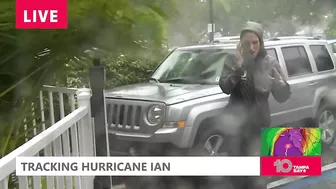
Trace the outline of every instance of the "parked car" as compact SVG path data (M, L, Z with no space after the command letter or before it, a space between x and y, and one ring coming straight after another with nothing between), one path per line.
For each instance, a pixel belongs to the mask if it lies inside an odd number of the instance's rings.
M240 40L240 36L226 36L224 37L215 37L214 40L215 43L238 43Z
M155 147L168 144L178 148L205 153L209 155L223 155L231 147L227 141L227 134L221 128L228 128L228 133L231 127L229 119L223 120L222 111L228 103L229 95L224 94L218 85L220 76L227 53L235 53L236 44L209 44L203 45L180 47L171 52L153 72L148 82L129 85L106 90L105 94L107 121L109 132L118 144L127 143L131 144L125 150L137 151L140 144L151 144ZM335 139L335 127L331 124L336 117L336 112L334 108L336 82L335 59L330 48L325 40L315 40L299 39L283 40L266 41L265 46L269 55L277 59L291 87L292 95L287 102L280 104L271 96L269 100L271 111L272 126L280 126L302 120L310 120L310 125L298 125L306 127L319 127L323 129L323 142L328 145L332 144ZM211 52L216 56L216 52L228 52L216 57L208 57L208 59L202 60L203 55Z
M334 40L328 40L328 44L329 44L332 51L335 56L336 54L336 39L332 39Z
M321 39L320 37L304 36L281 36L283 37L278 37L270 38L270 40L293 40L293 39L297 40L302 39L313 40L317 40Z

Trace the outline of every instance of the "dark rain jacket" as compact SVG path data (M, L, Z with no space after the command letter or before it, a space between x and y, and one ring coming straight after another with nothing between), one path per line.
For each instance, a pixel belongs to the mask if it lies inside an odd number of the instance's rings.
M257 127L270 127L270 112L268 100L270 93L280 103L285 102L290 96L290 87L286 81L286 87L283 87L274 82L270 77L274 77L274 73L273 68L277 69L277 70L284 79L282 71L277 60L270 56L263 57L249 64L254 64L247 68L243 68L237 69L235 65L237 60L234 55L229 55L226 59L221 77L219 83L219 85L223 92L230 95L229 103L227 107L230 111L237 113L236 115L242 115L250 125L257 125Z
M235 55L231 54L226 58L220 80L219 81L219 85L223 92L230 95L229 103L225 110L232 114L238 116L243 120L242 123L251 127L256 128L256 134L261 132L261 128L270 126L270 111L268 99L270 94L272 94L276 100L280 103L287 101L291 94L289 85L286 81L278 61L266 53L265 56L257 56L257 58L246 58L241 68L237 68L237 59ZM255 32L258 35L261 42L261 46L263 49L262 32L263 30L257 25L253 23L248 25L245 29ZM275 77L274 67L282 77L286 84L284 87L283 87L275 82L269 77ZM247 129L247 133L252 130Z

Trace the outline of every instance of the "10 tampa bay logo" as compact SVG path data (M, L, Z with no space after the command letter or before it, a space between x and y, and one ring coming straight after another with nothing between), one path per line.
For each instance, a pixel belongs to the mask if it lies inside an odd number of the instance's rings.
M288 159L277 159L274 163L275 168L276 166L276 173L288 173L292 171L294 173L303 173L307 172L308 169L309 171L309 165L294 165L291 163L293 162Z

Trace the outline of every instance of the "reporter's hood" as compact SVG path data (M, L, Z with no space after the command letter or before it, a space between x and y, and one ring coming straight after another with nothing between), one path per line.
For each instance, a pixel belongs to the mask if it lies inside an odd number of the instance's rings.
M218 85L211 85L189 84L181 84L159 83L139 83L137 84L133 84L114 88L105 90L105 96L108 98L113 98L128 99L137 100L152 101L163 102L167 104L167 105L174 104L203 97L218 94L223 94L223 93Z

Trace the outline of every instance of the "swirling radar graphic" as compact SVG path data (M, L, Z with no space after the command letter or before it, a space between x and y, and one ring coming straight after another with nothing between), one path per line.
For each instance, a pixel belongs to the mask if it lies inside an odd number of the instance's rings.
M297 128L275 127L273 128L267 128L263 129L262 134L262 145L261 152L262 156L321 156L322 149L321 140L321 129L317 128Z

